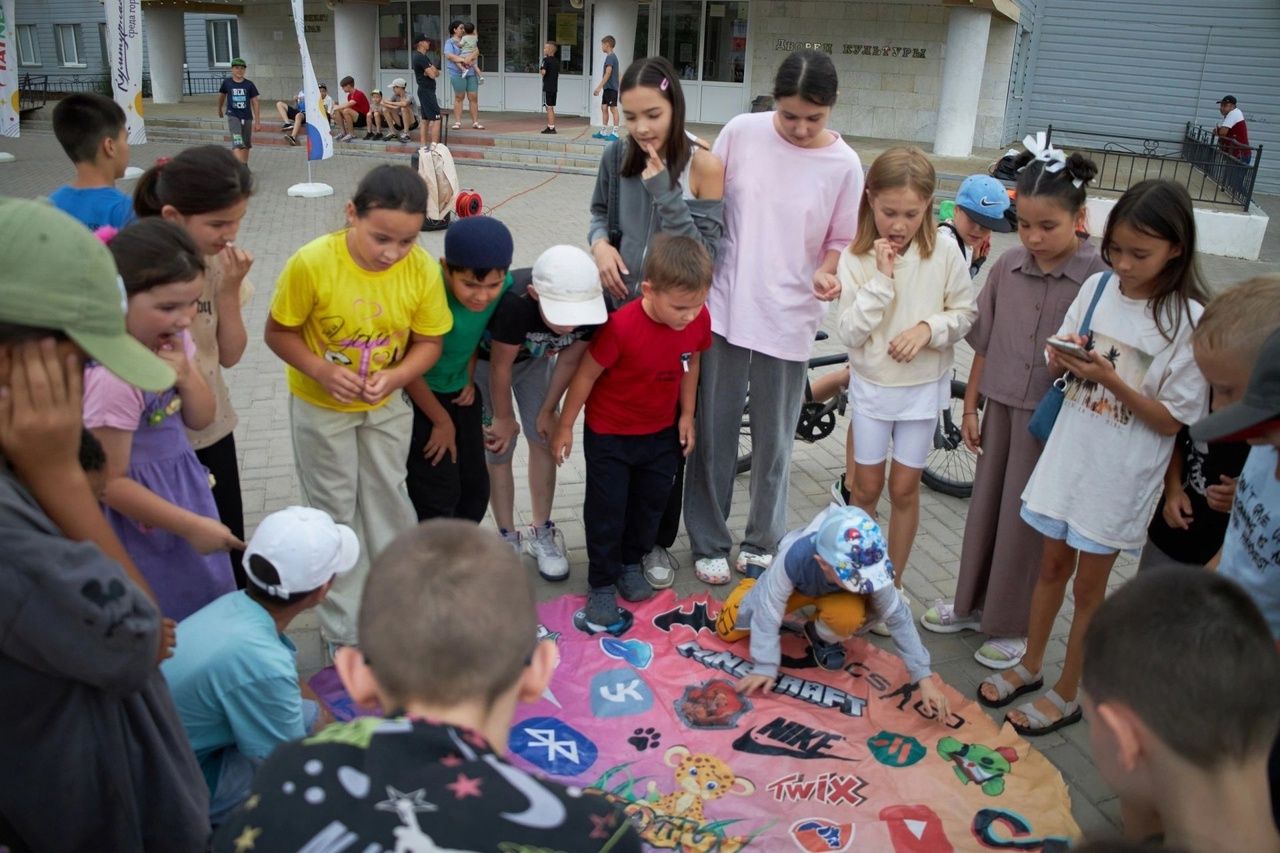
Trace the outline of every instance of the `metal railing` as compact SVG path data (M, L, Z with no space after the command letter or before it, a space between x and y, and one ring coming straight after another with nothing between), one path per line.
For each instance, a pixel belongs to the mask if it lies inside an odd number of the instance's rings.
M47 75L39 75L23 74L19 80L19 109L20 115L44 107L48 101L47 88Z
M48 100L75 93L94 93L112 96L109 77L104 74L42 75L22 74L19 83L21 111L38 109L46 104ZM183 78L185 95L216 94L227 74L219 72L194 73L187 69ZM141 88L143 97L152 97L152 80L150 74L143 74Z
M1232 140L1217 136L1213 129L1207 129L1187 122L1182 149L1183 158L1198 168L1218 186L1222 188L1247 211L1250 205L1262 156L1262 146L1243 146Z
M1167 138L1126 136L1051 127L1052 141L1058 147L1087 154L1098 165L1098 174L1090 186L1097 190L1123 192L1136 183L1149 179L1168 179L1183 185L1194 201L1238 206L1247 211L1250 205L1263 147L1233 145L1229 154L1213 131L1188 122L1181 138Z

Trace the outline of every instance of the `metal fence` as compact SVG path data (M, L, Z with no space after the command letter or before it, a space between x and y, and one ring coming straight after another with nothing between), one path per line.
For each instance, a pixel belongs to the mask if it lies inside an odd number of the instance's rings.
M1233 146L1231 154L1224 148L1213 131L1188 122L1181 138L1167 138L1124 136L1052 127L1052 142L1059 147L1087 154L1098 166L1098 175L1090 185L1097 190L1122 192L1138 182L1149 179L1166 179L1182 184L1188 191L1193 201L1233 205L1249 210L1262 152L1262 146Z
M98 93L109 97L112 93L110 78L105 74L62 75L41 75L23 74L19 81L21 111L37 109L45 105L48 100L76 93ZM197 73L187 70L184 74L184 95L216 94L227 75L219 72ZM152 97L152 82L150 74L143 74L141 89L143 97Z

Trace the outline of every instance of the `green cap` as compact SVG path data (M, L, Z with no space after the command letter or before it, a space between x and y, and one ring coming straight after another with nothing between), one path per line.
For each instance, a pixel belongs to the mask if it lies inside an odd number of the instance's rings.
M171 368L126 331L127 295L109 250L83 224L45 202L0 197L0 321L63 332L96 361L127 383L146 391L161 391L173 386L176 376Z
M241 58L237 57L232 59L231 64L230 62L231 67L247 67L247 63Z

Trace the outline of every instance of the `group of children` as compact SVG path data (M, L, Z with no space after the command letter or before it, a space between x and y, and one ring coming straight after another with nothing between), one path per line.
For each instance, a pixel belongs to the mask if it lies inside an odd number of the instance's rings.
M682 460L699 446L701 356L714 346L713 255L689 234L647 235L634 293L608 312L598 261L574 246L551 247L530 270L512 270L513 236L493 217L463 218L449 228L439 263L417 245L427 189L412 169L387 165L369 171L346 206L347 227L302 246L288 261L273 294L265 341L287 366L291 431L303 507L272 514L245 545L233 433L235 419L221 374L243 354L251 256L233 243L253 188L247 167L220 147L193 148L147 171L130 206L111 185L129 159L122 112L106 98L73 96L55 110L55 132L77 168L77 181L54 199L107 243L105 251L31 203L7 203L7 269L54 236L76 249L74 286L0 300L7 386L1 436L7 506L40 541L18 555L24 577L49 571L45 551L63 553L92 617L77 621L98 643L131 619L129 636L113 640L128 689L107 712L128 730L111 762L148 764L146 779L117 783L146 807L104 820L124 848L172 849L210 819L226 821L215 848L243 847L244 833L278 832L302 845L329 823L293 819L327 799L353 811L345 832L386 845L411 839L463 844L474 839L416 795L423 766L463 767L526 792L528 783L500 758L515 701L539 696L551 674L553 650L534 639L532 600L515 554L528 547L548 581L570 575L562 538L551 519L556 467L572 454L575 422L583 411L589 591L582 628L625 633L631 614L618 604L654 594L644 568ZM939 720L949 708L901 589L918 523L920 475L962 338L975 348L962 431L979 460L955 603L931 607L920 623L937 632L980 627L991 635L978 659L1001 670L982 684L977 700L997 708L1040 687L1047 642L1070 581L1076 602L1063 670L1052 690L1008 714L1019 733L1042 735L1091 714L1096 745L1135 822L1191 845L1196 840L1166 795L1194 792L1197 767L1255 781L1279 721L1273 700L1231 705L1239 720L1216 753L1181 750L1186 735L1152 721L1176 691L1152 632L1216 631L1237 655L1263 656L1247 686L1225 675L1212 683L1227 697L1256 689L1271 697L1279 675L1264 627L1280 635L1280 596L1274 582L1280 400L1280 279L1250 281L1204 307L1190 198L1174 183L1147 180L1126 192L1109 215L1099 253L1082 234L1091 161L1031 144L1016 187L1019 248L1003 253L975 294L970 255L1009 204L999 184L969 183L945 232L932 224L936 174L919 149L890 148L867 171L855 240L812 277L812 299L836 303L836 331L850 352L850 463L829 507L809 524L753 551L715 626L726 642L749 636L754 667L739 689L766 689L778 673L778 632L787 614L813 606L803 630L819 667L840 669L848 636L884 624ZM312 606L347 689L406 722L390 729L358 722L309 744L270 750L324 722L296 684L283 627ZM1152 520L1163 491L1165 526L1195 533L1229 583L1154 568L1104 605L1107 581L1118 552L1162 548ZM604 820L622 850L639 844L612 806L553 787L564 820L528 840L562 845ZM9 644L4 656L30 677L76 682L86 706L104 679ZM302 795L300 768L342 763L390 798L376 808L336 803L355 775L318 778ZM511 453L520 430L528 442L533 525L516 528ZM81 471L66 458L95 438L105 451L104 524ZM74 849L81 834L53 840L26 818L0 828L31 848ZM1225 436L1257 444L1239 470L1203 440ZM79 792L87 810L100 809L109 781L93 777ZM470 526L426 519L482 520L491 503L501 539ZM1216 697L1177 705L1188 720L1204 718ZM886 484L891 510L884 534L875 518ZM31 328L62 338L59 346L27 343ZM789 106L782 140L804 137ZM1195 586L1214 611L1191 614ZM164 683L143 662L167 657ZM34 787L19 800L43 815ZM127 304L109 296L118 272ZM1254 826L1262 850L1277 838ZM1199 664L1194 637L1183 651Z

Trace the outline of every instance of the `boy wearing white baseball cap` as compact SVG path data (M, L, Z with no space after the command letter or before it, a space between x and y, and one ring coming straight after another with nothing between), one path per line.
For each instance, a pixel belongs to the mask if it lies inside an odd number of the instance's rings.
M592 257L581 248L561 244L545 250L532 268L512 270L513 283L500 300L480 347L474 377L481 390L489 424L486 440L486 459L490 480L490 504L502 536L519 552L526 549L537 559L539 574L548 581L564 581L570 573L562 534L550 520L556 482L556 467L548 448L548 438L556 423L558 406L591 336L607 316L598 269ZM514 524L514 482L511 461L521 426L529 445L529 484L532 507L532 524L522 531ZM516 422L515 407L519 407L520 425Z
M359 555L359 544L354 531L318 509L292 506L267 516L258 526L243 556L248 587L218 598L178 624L178 651L161 666L210 792L210 822L215 826L247 796L256 767L281 743L303 737L319 723L327 724L311 691L298 680L295 648L283 632L298 615L322 602L336 576L352 569Z

